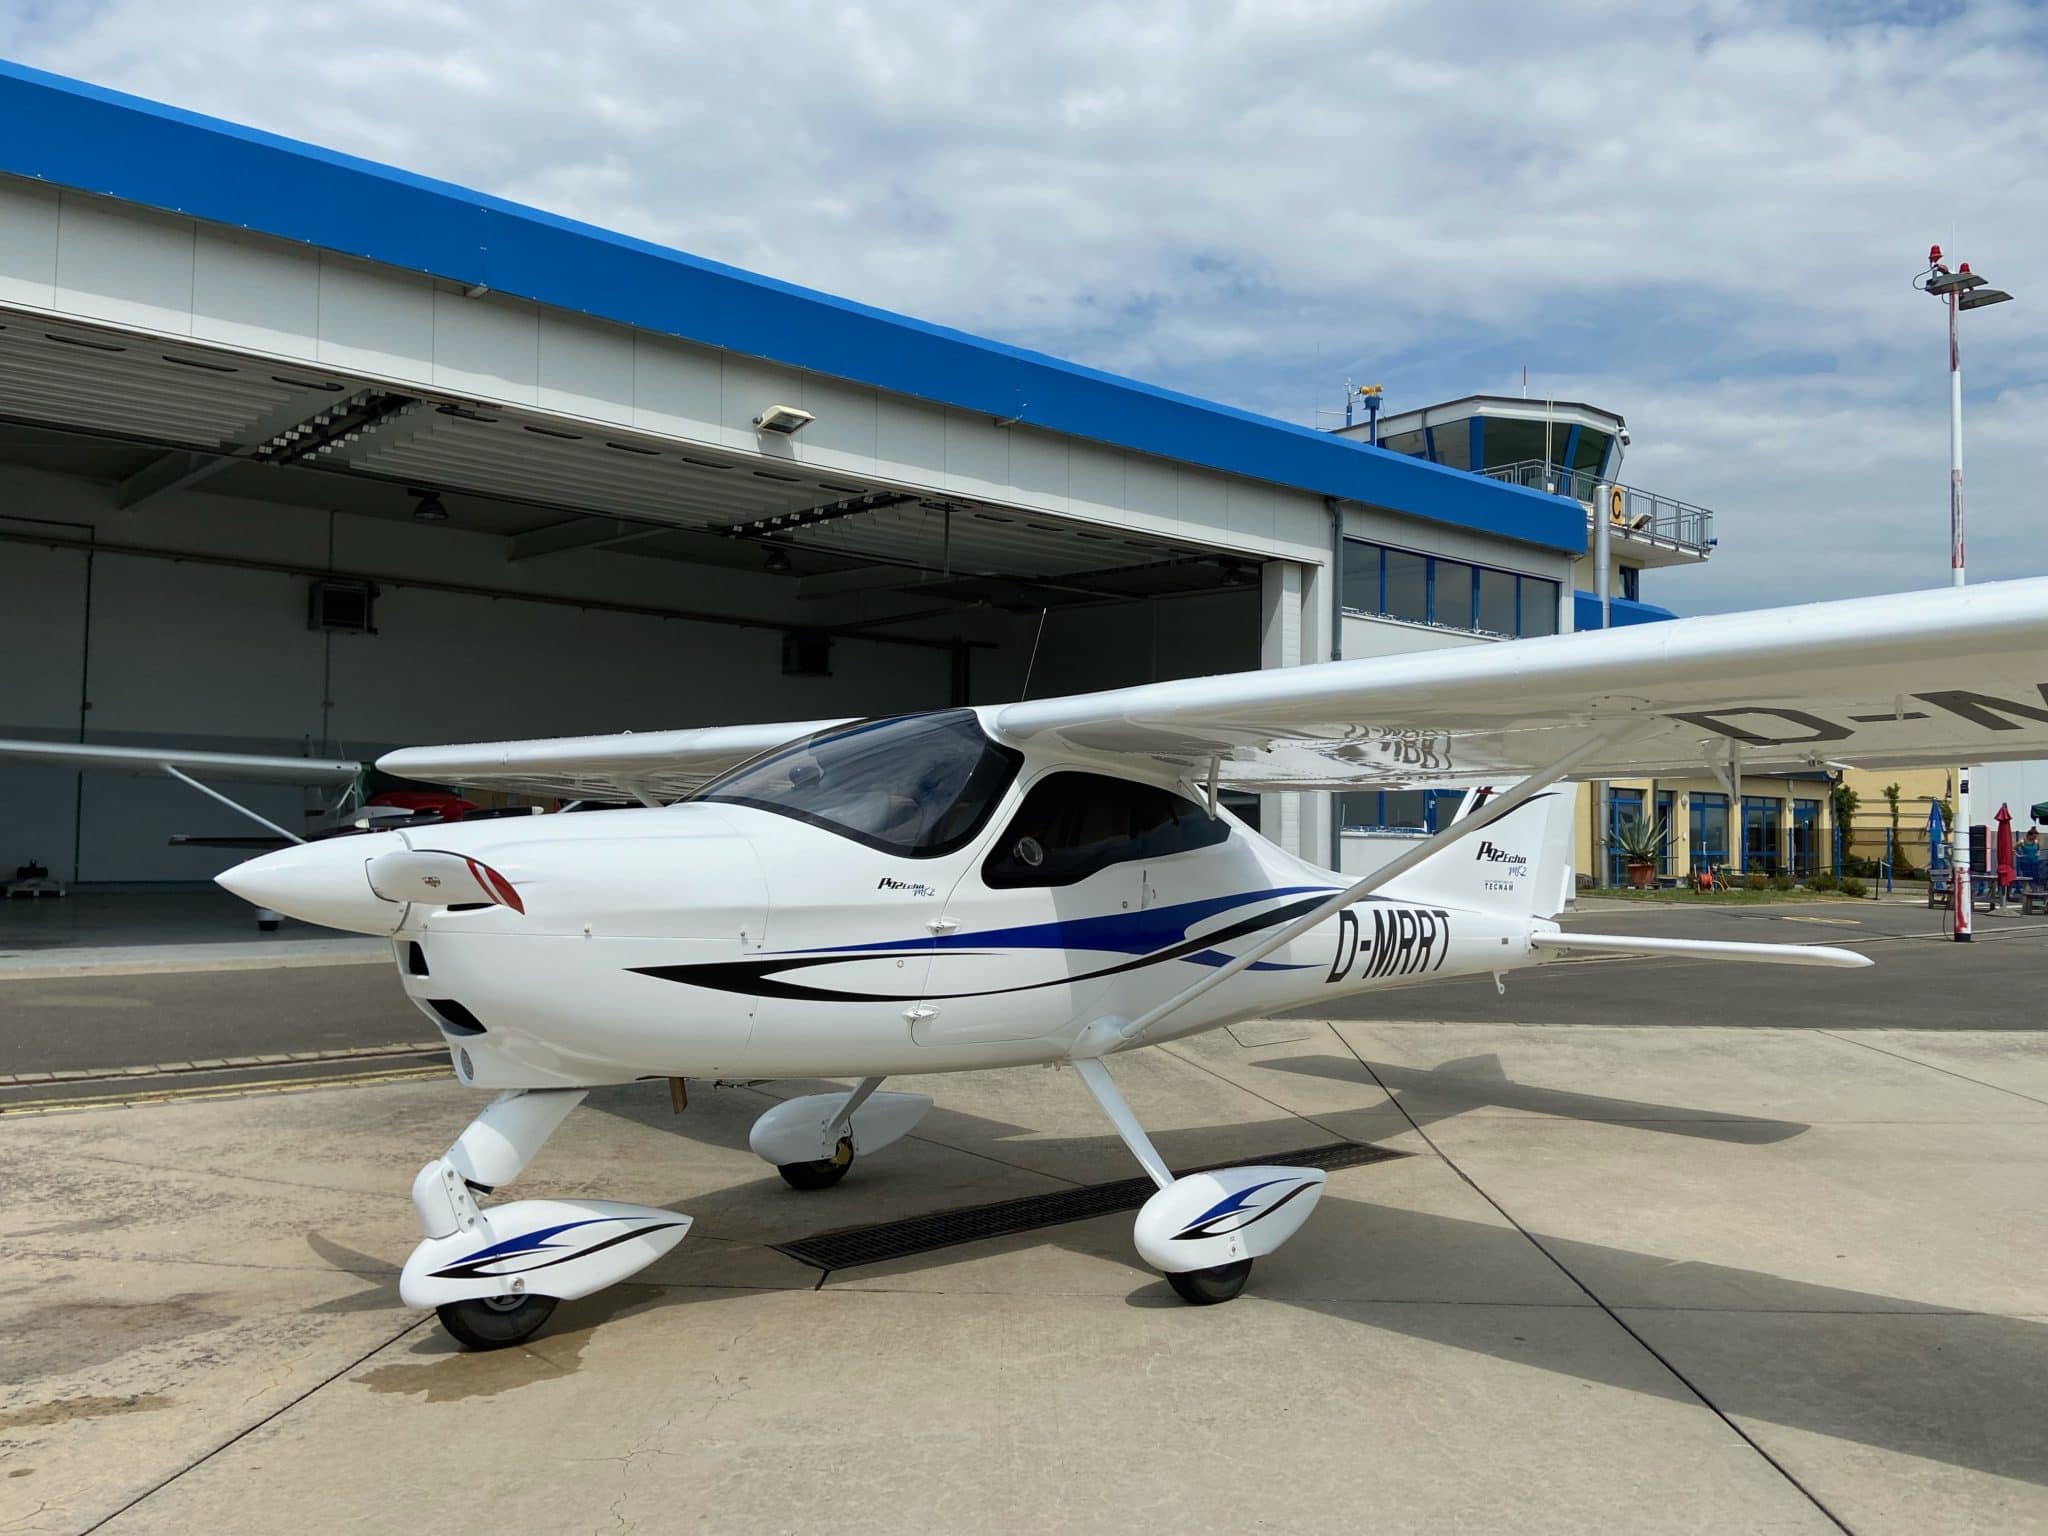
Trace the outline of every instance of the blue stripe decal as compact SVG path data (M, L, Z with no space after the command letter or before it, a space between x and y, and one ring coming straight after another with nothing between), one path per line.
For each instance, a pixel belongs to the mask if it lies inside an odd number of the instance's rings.
M779 953L829 954L900 953L928 950L1000 948L1089 950L1136 955L1148 954L1184 939L1193 926L1209 917L1260 901L1308 893L1334 892L1335 887L1297 886L1223 896L1136 912L1119 912L1091 918L1064 920L999 929L918 937L893 942L853 944Z
M500 1241L468 1256L462 1263L470 1264L489 1259L542 1248L550 1238L578 1227L621 1219L614 1217L600 1217L574 1221L536 1230Z

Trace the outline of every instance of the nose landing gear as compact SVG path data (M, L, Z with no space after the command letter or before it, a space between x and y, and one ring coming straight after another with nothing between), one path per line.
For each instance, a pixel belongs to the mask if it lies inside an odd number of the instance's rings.
M425 1235L406 1262L399 1287L407 1305L433 1308L452 1337L471 1349L493 1349L524 1342L547 1322L558 1300L585 1296L632 1275L675 1246L689 1230L691 1219L668 1210L613 1202L581 1200L526 1200L484 1208L477 1199L517 1177L555 1128L584 1095L584 1090L513 1090L494 1099L442 1156L424 1165L413 1183L413 1202Z

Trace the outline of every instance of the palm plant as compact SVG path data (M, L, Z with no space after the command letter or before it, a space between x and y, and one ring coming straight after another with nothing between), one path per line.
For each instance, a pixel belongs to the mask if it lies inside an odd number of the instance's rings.
M1670 832L1664 821L1632 816L1619 822L1607 840L1610 846L1619 852L1631 870L1654 868L1659 860Z

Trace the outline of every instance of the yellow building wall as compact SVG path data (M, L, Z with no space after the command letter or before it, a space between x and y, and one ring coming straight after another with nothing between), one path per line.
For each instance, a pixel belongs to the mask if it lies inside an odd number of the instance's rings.
M1610 780L1609 790L1640 790L1645 815L1655 817L1659 792L1671 793L1668 872L1683 878L1693 870L1693 852L1690 841L1691 796L1696 793L1726 795L1725 787L1711 773L1679 778ZM1760 774L1743 777L1743 797L1775 799L1780 802L1778 859L1788 866L1791 853L1792 799L1819 801L1815 869L1833 870L1833 811L1829 784L1819 779L1794 779ZM1594 798L1593 784L1578 784L1574 863L1577 873L1592 876L1596 885L1607 884L1607 852ZM1739 806L1729 805L1729 845L1724 867L1733 870L1740 865L1741 816ZM1858 826L1868 819L1859 815Z
M1899 785L1898 834L1895 859L1922 870L1931 862L1926 835L1929 805L1943 800L1953 805L1954 773L1945 767L1883 771L1850 769L1844 773L1844 783L1855 790L1861 799L1851 823L1851 843L1859 856L1882 857L1885 831L1891 826L1891 811L1884 792L1887 785ZM1982 821L1981 808L1973 807L1973 814Z

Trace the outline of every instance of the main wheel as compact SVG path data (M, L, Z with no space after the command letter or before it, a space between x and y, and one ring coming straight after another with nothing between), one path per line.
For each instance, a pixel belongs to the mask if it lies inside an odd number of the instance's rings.
M1238 1296L1245 1287L1254 1261L1248 1258L1222 1265L1198 1270L1168 1273L1166 1277L1171 1286L1182 1299L1192 1305L1203 1306L1225 1302Z
M491 1350L525 1342L545 1324L557 1304L556 1297L511 1294L488 1298L478 1298L443 1304L436 1308L439 1320L448 1333L469 1350Z
M850 1137L841 1137L830 1158L778 1165L777 1171L792 1188L807 1191L830 1188L842 1180L853 1164L854 1152Z

